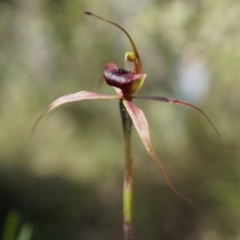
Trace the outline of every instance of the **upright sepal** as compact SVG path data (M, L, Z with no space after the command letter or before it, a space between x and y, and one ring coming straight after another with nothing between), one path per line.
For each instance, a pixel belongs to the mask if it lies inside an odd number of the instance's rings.
M122 30L126 35L128 39L129 40L133 50L134 54L134 58L135 58L133 62L134 62L134 74L141 74L142 72L142 66L141 59L136 46L134 42L131 37L126 30L119 25L113 22L103 18L97 15L87 11L85 11L85 14L90 15L102 20L111 24Z

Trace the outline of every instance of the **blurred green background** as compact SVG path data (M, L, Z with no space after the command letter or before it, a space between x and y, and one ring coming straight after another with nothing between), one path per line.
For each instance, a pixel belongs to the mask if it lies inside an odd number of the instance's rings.
M31 239L37 240L86 239L90 240L113 239L118 240L123 239L122 226L122 185L124 170L123 139L117 99L70 104L56 110L45 118L38 127L33 139L29 138L31 128L35 120L51 102L60 96L82 90L95 91L105 63L114 62L123 67L124 53L132 50L126 36L118 29L97 19L84 15L83 11L88 10L118 23L128 31L134 40L142 57L144 71L148 76L145 84L138 94L175 97L194 103L205 111L217 127L221 136L220 141L204 117L197 111L164 103L136 100L136 105L143 109L149 122L153 144L169 176L179 191L193 200L194 204L190 205L179 198L169 189L146 151L134 130L133 134L134 182L134 221L135 235L137 240L170 239L205 240L240 239L240 88L240 2L236 0L173 0L127 1L105 0L101 1L67 0L0 0L0 203L0 231L1 237L8 212L14 210L18 212L20 220L17 233L25 223L31 224L33 231ZM103 84L99 92L114 94L113 88Z

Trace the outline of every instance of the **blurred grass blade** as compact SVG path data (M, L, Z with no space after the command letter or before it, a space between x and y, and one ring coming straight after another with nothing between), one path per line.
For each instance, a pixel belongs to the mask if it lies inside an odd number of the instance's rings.
M123 103L126 108L140 137L145 147L145 148L157 165L162 174L164 178L164 179L171 189L181 198L189 202L189 204L193 202L189 199L185 197L179 192L176 189L173 185L163 167L154 150L151 142L150 137L148 125L148 123L142 111L138 108L131 102L127 100L123 100Z
M191 108L195 109L202 113L211 125L217 134L218 138L220 138L220 135L217 129L214 125L210 119L200 108L196 107L196 106L184 101L172 98L163 97L157 96L133 96L133 98L137 99L141 99L150 100L159 101L168 103L175 104Z
M57 99L48 106L48 107L43 113L36 121L33 126L31 132L31 136L32 136L38 124L45 115L49 112L62 105L67 103L84 101L91 100L110 99L118 99L121 97L117 95L105 95L92 92L85 91L81 91L79 92L63 96Z
M15 240L16 233L18 222L19 224L19 215L17 211L13 210L11 210L7 215L4 226L2 240Z
M32 225L31 225L27 223L25 223L22 227L17 239L18 240L30 240L32 236L33 230L33 229Z

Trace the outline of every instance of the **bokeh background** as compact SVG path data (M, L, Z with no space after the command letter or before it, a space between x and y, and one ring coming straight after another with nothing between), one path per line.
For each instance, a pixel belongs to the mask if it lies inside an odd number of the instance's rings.
M206 119L197 111L163 103L139 100L134 103L143 109L149 122L153 144L169 176L179 191L193 200L194 204L190 205L177 197L167 186L153 162L146 152L137 134L133 130L134 186L134 224L136 240L148 239L227 240L240 239L240 78L240 2L236 0L141 0L122 1L110 0L97 1L89 0L0 0L0 7L0 234L2 240L14 240L25 229L22 240L65 240L86 239L90 240L113 239L118 240L123 239L122 226L122 185L124 170L123 139L117 99L87 102L66 105L49 114L39 126L32 140L28 137L35 120L51 102L60 96L82 90L95 91L105 63L114 61L122 68L125 51L132 51L128 40L120 30L106 23L83 14L86 9L116 22L127 30L134 40L142 57L144 72L148 75L145 84L138 94L175 97L195 104L203 109L215 124L221 135L220 140ZM113 94L113 88L103 84L99 92Z

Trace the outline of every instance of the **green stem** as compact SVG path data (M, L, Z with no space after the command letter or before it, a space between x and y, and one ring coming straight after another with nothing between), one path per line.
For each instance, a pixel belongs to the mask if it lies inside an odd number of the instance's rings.
M124 222L123 226L124 230L125 240L133 240L132 221L132 167L131 146L131 135L132 121L122 102L122 100L120 100L120 109L122 120L124 135L125 158L125 172L123 190L123 214Z

